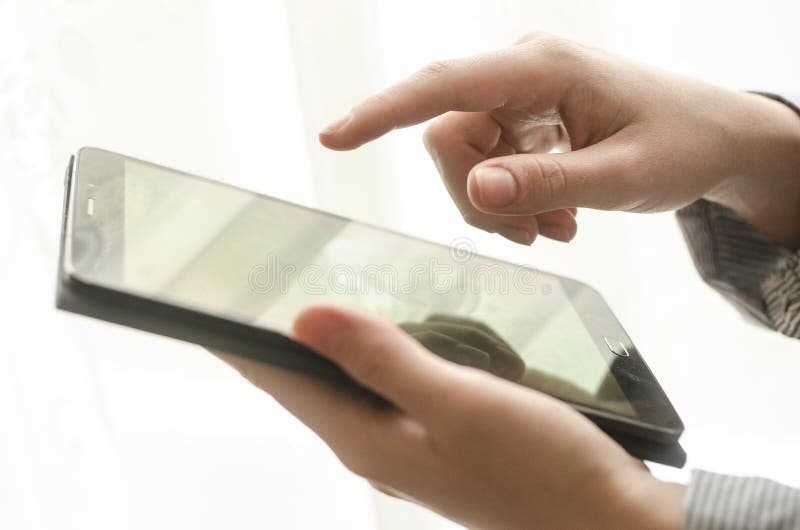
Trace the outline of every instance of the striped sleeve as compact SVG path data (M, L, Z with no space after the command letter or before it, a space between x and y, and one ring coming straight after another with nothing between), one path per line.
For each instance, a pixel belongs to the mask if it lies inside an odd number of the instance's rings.
M684 526L685 530L800 530L800 491L764 478L726 476L699 470L694 470L684 500L685 515Z
M780 332L792 337L800 338L800 253L797 253L787 260L784 266L775 273L767 277L761 285L761 290L765 303L766 313L773 327Z

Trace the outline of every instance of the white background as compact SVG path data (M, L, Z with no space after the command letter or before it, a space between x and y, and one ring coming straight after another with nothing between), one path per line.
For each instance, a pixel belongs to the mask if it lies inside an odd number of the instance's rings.
M63 171L71 152L84 145L104 147L445 242L459 236L473 237L480 251L573 276L598 286L624 323L685 420L689 466L726 472L761 474L800 486L800 424L795 409L800 400L800 344L747 324L696 276L671 214L645 216L581 211L578 237L569 245L541 241L528 250L463 226L422 147L420 127L404 130L353 153L327 153L316 145L316 131L361 98L430 61L502 47L531 29L560 33L647 62L733 87L800 91L798 3L787 1L524 1L253 1L193 0L117 2L85 0L0 0L0 335L0 529L231 528L433 529L453 526L419 509L378 495L342 468L325 446L273 402L199 348L55 311L53 297ZM686 481L688 472L655 467L660 476Z

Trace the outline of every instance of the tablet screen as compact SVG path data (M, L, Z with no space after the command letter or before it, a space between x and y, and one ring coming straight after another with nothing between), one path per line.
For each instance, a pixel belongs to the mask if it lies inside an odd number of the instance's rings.
M74 264L76 270L96 282L182 306L287 333L295 316L306 306L323 300L363 308L395 321L437 354L494 372L499 375L566 400L636 418L637 413L610 371L614 355L598 346L557 276L474 254L470 240L457 240L450 248L145 163L125 159L123 175L103 181L116 191L95 190L93 208L98 208L123 186L123 199L115 210L116 220L103 228L103 251L95 254L90 262Z

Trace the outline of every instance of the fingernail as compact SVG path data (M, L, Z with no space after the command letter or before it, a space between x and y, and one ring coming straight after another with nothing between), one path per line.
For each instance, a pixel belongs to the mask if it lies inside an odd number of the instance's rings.
M352 118L352 114L349 113L335 120L325 127L321 132L323 134L332 134L338 131L344 127Z
M481 167L476 170L474 174L476 181L478 192L478 198L482 206L492 207L495 208L508 206L515 202L517 195L517 186L514 178L508 170L500 167Z
M535 239L531 233L527 230L519 228L506 227L498 230L498 233L507 239L523 245L531 245Z

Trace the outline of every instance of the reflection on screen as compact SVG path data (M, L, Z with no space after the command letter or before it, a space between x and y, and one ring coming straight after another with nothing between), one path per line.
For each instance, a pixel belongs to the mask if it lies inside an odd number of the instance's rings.
M123 233L124 250L99 256L93 270L94 280L170 302L286 332L299 311L314 302L331 301L365 308L395 321L433 351L458 362L483 367L499 375L568 400L635 416L607 364L556 278L531 270L473 255L466 240L463 247L446 248L393 233L138 162L126 161ZM121 268L104 266L102 260L121 260Z

